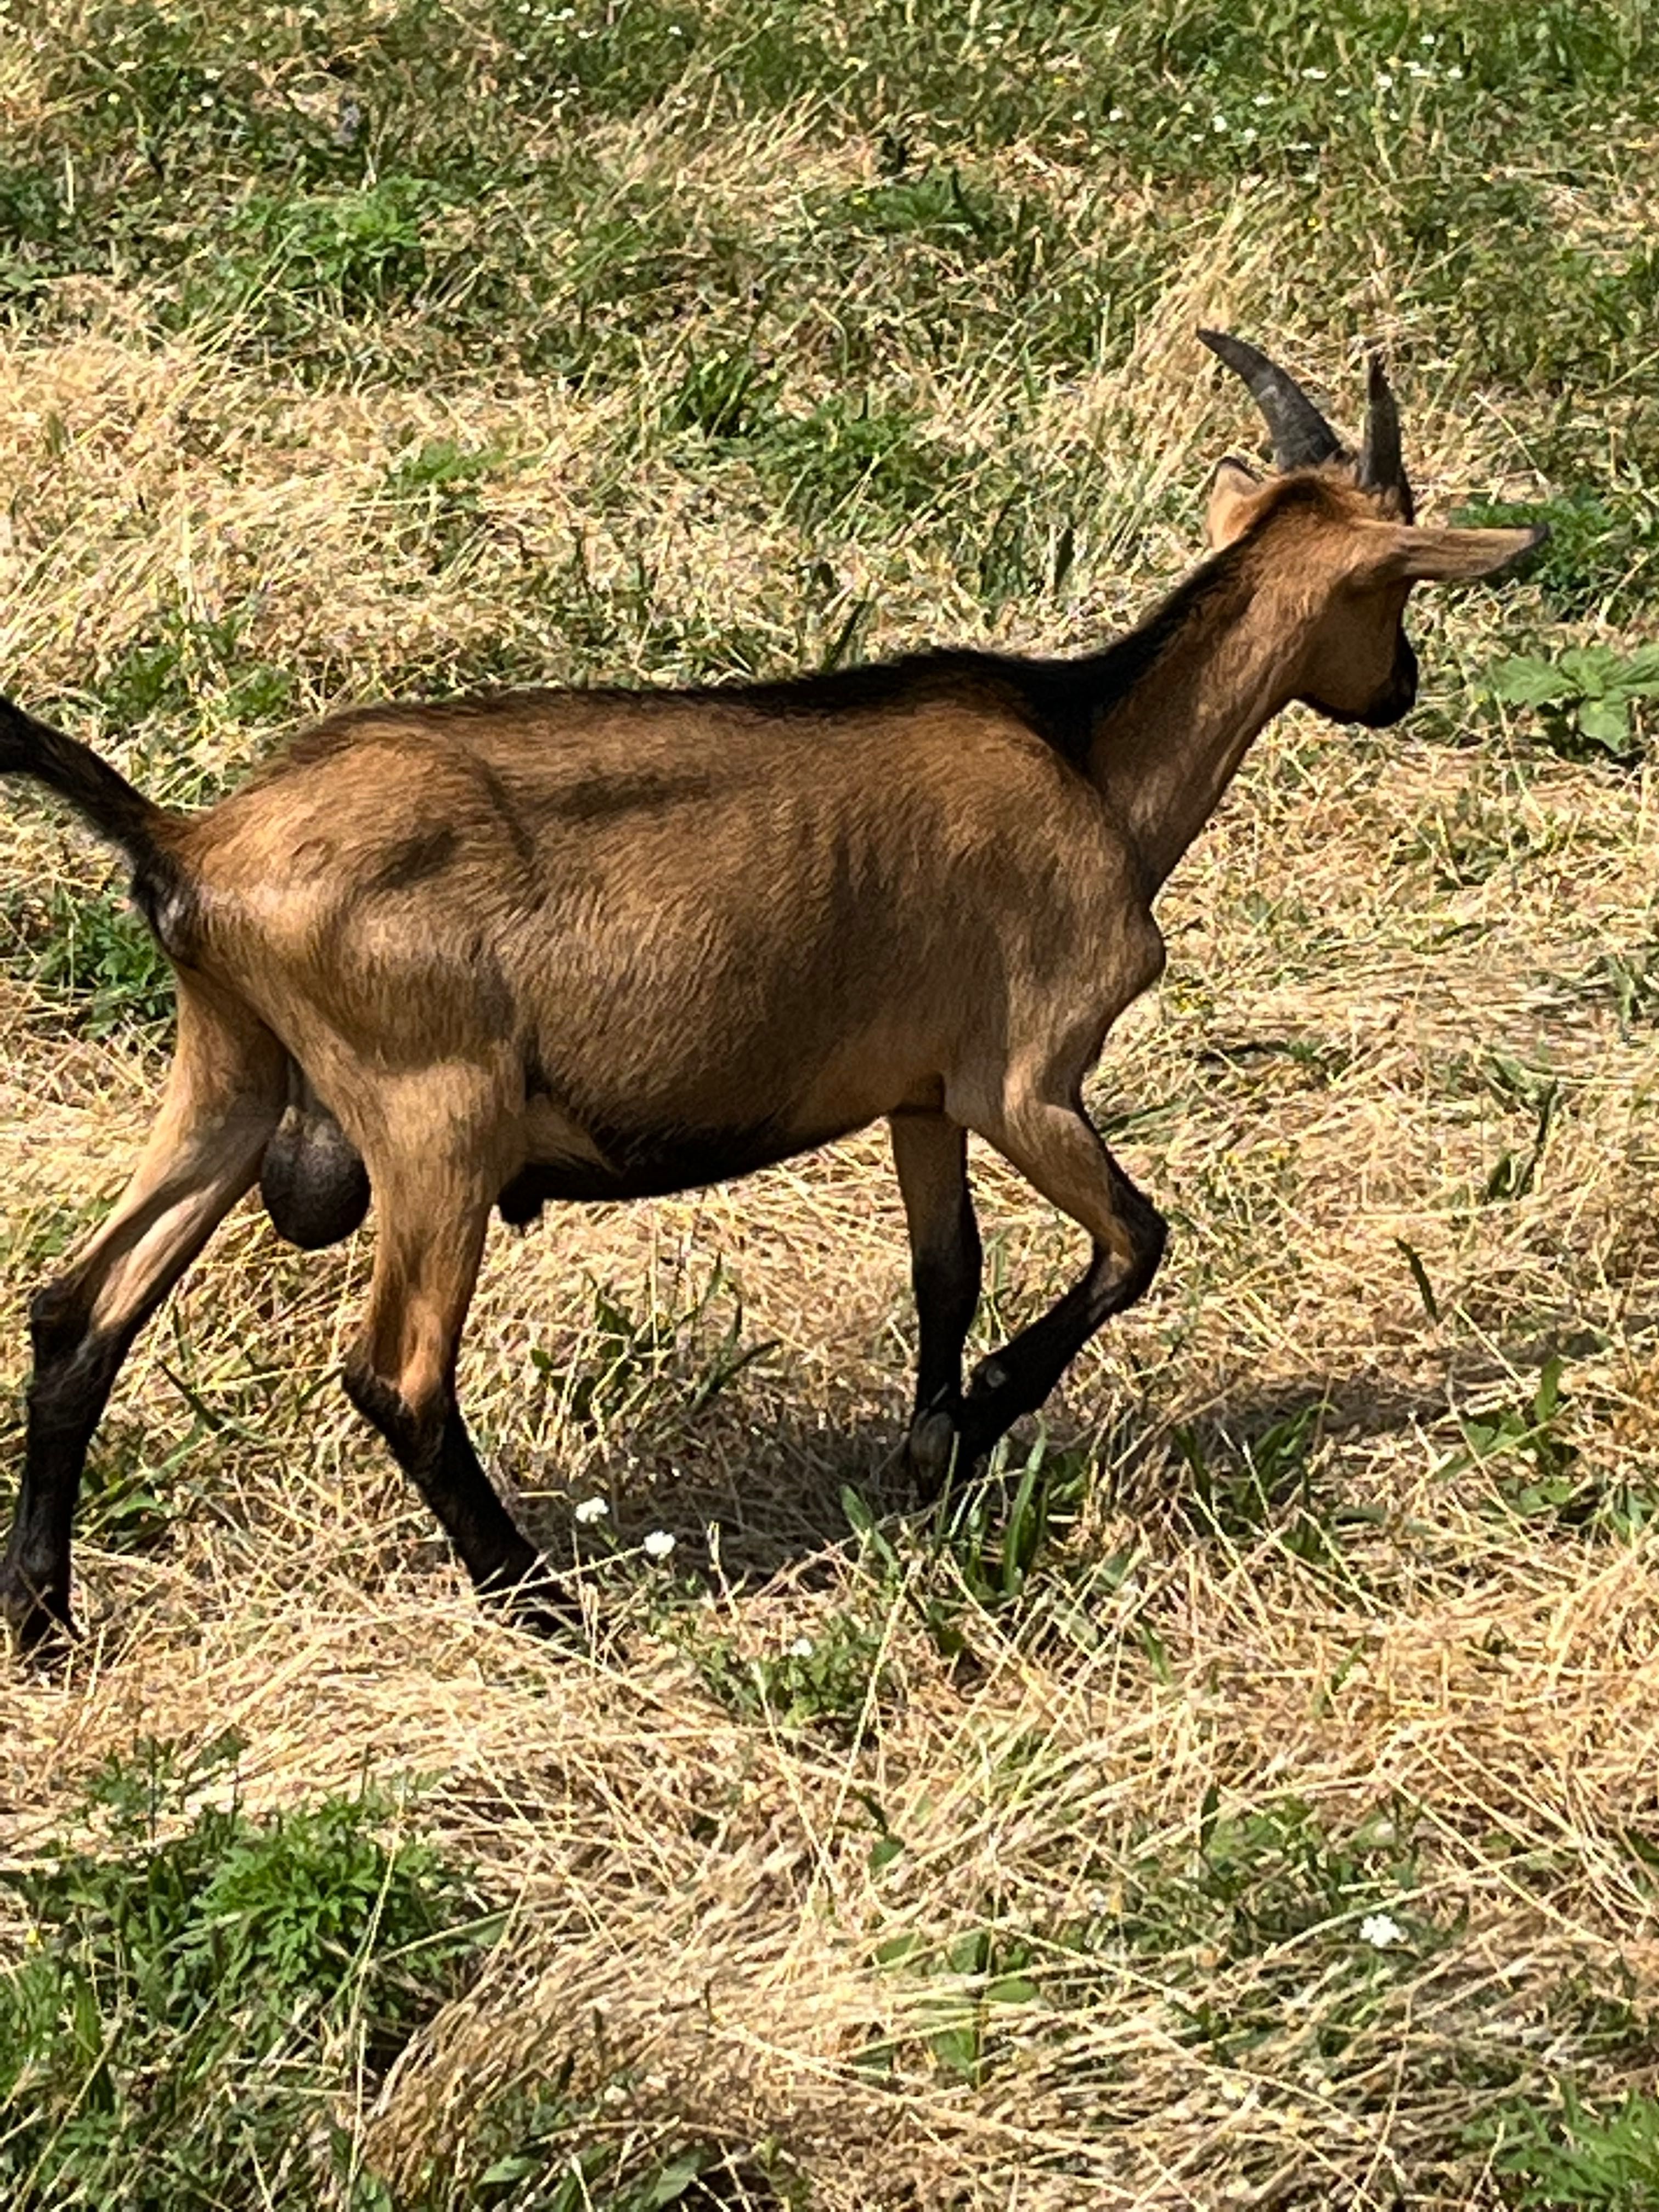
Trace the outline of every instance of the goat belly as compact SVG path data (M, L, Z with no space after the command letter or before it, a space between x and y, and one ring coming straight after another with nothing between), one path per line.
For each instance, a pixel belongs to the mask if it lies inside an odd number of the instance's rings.
M517 1227L529 1224L549 1200L599 1201L667 1195L739 1177L793 1156L846 1133L839 1129L805 1137L769 1124L754 1129L665 1133L659 1138L633 1137L624 1141L600 1139L605 1164L586 1160L532 1162L519 1170L501 1192L497 1203L502 1219Z

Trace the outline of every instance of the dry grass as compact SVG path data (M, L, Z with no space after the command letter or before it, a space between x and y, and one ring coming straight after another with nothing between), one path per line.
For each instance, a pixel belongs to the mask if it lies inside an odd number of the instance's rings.
M1481 2119L1572 2083L1603 2107L1651 2081L1659 1933L1648 1843L1658 1838L1659 1620L1653 1601L1659 1304L1658 1032L1605 985L1603 956L1652 947L1659 842L1651 770L1555 759L1470 700L1474 672L1543 622L1534 587L1420 607L1428 717L1373 738L1292 715L1268 735L1164 902L1170 972L1109 1048L1096 1095L1128 1165L1176 1224L1154 1293L1081 1359L1047 1422L1067 1504L1022 1602L988 1610L963 1592L958 1547L894 1519L892 1568L848 1535L842 1486L890 1507L910 1326L899 1211L880 1143L865 1139L731 1188L644 1206L568 1210L489 1249L460 1376L474 1425L556 1555L573 1556L574 1499L604 1495L620 1561L591 1571L587 1648L550 1651L479 1617L387 1462L328 1383L365 1282L364 1244L302 1262L244 1208L129 1364L101 1447L112 1464L167 1471L170 1504L157 1541L103 1540L96 1506L77 1556L87 1639L65 1673L0 1678L0 1860L20 1865L68 1822L88 1771L146 1735L197 1744L234 1727L249 1803L286 1806L379 1774L426 1777L430 1824L514 1912L478 1979L344 2118L400 2205L468 2155L514 2095L557 2080L627 2172L690 2141L732 2154L724 2199L853 2207L1497 2204ZM885 385L950 451L964 512L1002 463L1086 494L1066 589L990 600L938 514L803 514L757 454L663 433L698 326L664 339L629 380L590 386L506 372L299 382L221 331L155 333L113 286L64 328L12 334L0 350L0 654L8 678L176 790L211 785L266 737L228 702L239 659L289 670L290 718L393 682L463 680L498 648L555 679L643 680L815 657L866 601L861 653L955 635L1064 649L1149 603L1193 552L1192 495L1242 419L1188 335L1198 319L1244 325L1347 396L1352 331L1395 309L1396 270L1356 276L1341 319L1309 323L1279 287L1307 195L1249 182L1194 195L1167 283L1123 350L1060 375L922 341L894 277ZM20 1425L23 1294L120 1183L157 1089L153 1053L78 1033L18 953L0 984L9 1443ZM721 121L716 70L683 112L608 121L599 153L616 179L682 176L708 228L740 221L786 242L812 197L880 176L876 141L799 108ZM1410 448L1430 504L1538 488L1524 397L1480 380L1467 337L1400 306ZM839 1725L792 1727L714 1695L705 1655L767 1659L851 1620L880 1651L868 1698ZM1066 1279L1075 1240L997 1162L977 1172L1002 1323ZM54 880L94 887L101 866L43 805L9 793L0 860L19 930ZM1319 1884L1342 1853L1372 1882L1382 1819L1411 1859L1401 1943L1378 1951ZM132 727L108 703L160 621L186 641L181 692ZM398 467L442 441L492 457L459 509L394 489ZM1461 1425L1531 1407L1552 1355L1564 1396L1535 1438L1480 1456ZM986 156L984 189L1078 190L1038 144ZM691 1411L738 1296L751 1364ZM801 324L797 415L834 397L839 372ZM1262 1500L1249 1470L1300 1412L1291 1486ZM619 1372L594 1285L642 1324ZM240 623L225 670L188 656L229 615ZM1215 1887L1219 1835L1237 1844L1241 1904ZM678 1539L661 1568L635 1549L654 1527ZM1554 1469L1579 1504L1528 1494ZM1591 192L1587 234L1626 207Z

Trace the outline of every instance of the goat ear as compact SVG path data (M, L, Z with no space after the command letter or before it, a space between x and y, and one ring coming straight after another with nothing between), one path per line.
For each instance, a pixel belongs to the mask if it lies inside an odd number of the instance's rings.
M1433 582L1471 580L1493 575L1545 541L1550 534L1547 524L1519 528L1441 528L1381 525L1376 552L1367 565L1377 582Z
M1230 455L1218 464L1212 474L1207 496L1204 525L1206 544L1213 550L1220 550L1243 535L1252 518L1252 501L1261 488L1261 479L1243 462Z

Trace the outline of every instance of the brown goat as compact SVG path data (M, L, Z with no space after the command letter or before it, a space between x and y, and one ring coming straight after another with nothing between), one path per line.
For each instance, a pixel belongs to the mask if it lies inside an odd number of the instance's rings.
M1401 620L1413 583L1488 575L1535 543L1541 531L1415 528L1391 393L1373 362L1366 443L1352 459L1293 380L1241 341L1203 333L1262 404L1281 474L1264 480L1232 459L1214 471L1206 525L1212 554L1141 627L1098 654L1066 663L951 651L782 683L689 690L526 692L436 705L368 707L325 721L209 812L188 818L155 807L85 746L3 704L0 771L31 775L63 795L132 860L135 895L178 974L178 1041L159 1120L125 1194L64 1273L35 1297L25 1471L0 1580L0 1609L27 1645L70 1620L70 1525L88 1443L135 1334L256 1178L284 1233L311 1245L349 1233L374 1194L379 1218L368 1310L343 1379L440 1518L474 1583L542 1628L568 1618L569 1602L500 1502L471 1447L453 1389L457 1350L492 1209L524 1224L550 1199L605 1200L669 1192L741 1175L888 1118L909 1232L921 1347L908 1462L931 1493L1045 1399L1087 1337L1146 1290L1163 1253L1166 1224L1105 1149L1082 1107L1082 1085L1114 1021L1164 964L1152 902L1269 718L1298 698L1334 720L1392 724L1413 703L1417 666ZM1075 1288L961 1380L981 1257L964 1160L974 1130L1089 1234L1092 1258Z

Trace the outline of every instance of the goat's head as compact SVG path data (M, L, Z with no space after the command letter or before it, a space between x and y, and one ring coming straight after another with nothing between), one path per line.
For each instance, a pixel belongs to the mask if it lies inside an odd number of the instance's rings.
M1490 576L1545 538L1546 527L1470 529L1418 527L1413 494L1403 466L1398 409L1379 358L1370 360L1367 426L1360 452L1350 453L1297 382L1256 349L1228 334L1200 331L1201 341L1245 381L1259 404L1272 434L1277 474L1265 478L1231 456L1218 465L1212 478L1206 520L1207 542L1218 550L1258 530L1293 532L1288 584L1312 616L1297 696L1331 720L1381 727L1401 720L1415 701L1419 665L1402 620L1413 584Z

